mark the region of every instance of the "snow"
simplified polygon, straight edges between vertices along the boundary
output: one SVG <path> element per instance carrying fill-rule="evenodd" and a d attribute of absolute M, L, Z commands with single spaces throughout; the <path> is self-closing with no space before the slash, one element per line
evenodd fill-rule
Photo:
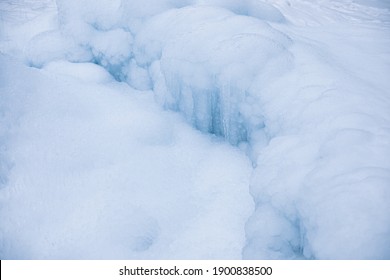
<path fill-rule="evenodd" d="M 109 1 L 18 0 L 1 2 L 0 75 L 0 256 L 5 259 L 272 259 L 390 259 L 390 101 L 389 97 L 390 49 L 390 7 L 386 1 L 335 0 L 329 1 L 287 0 L 219 0 Z"/>
<path fill-rule="evenodd" d="M 70 63 L 72 62 L 57 60 L 59 61 L 53 61 L 45 65 L 43 69 L 50 73 L 52 73 L 56 76 L 72 77 L 72 78 L 89 83 L 105 83 L 112 82 L 114 79 L 106 70 L 99 66 L 93 63 Z"/>
<path fill-rule="evenodd" d="M 272 22 L 284 22 L 285 18 L 281 12 L 271 4 L 262 1 L 250 0 L 237 1 L 231 0 L 230 1 L 226 0 L 199 0 L 196 4 L 202 5 L 215 6 L 224 8 L 231 11 L 236 14 L 239 15 L 247 16 L 269 21 Z"/>
<path fill-rule="evenodd" d="M 15 112 L 20 105 L 17 100 L 8 102 L 19 123 L 11 122 L 12 140 L 6 142 L 6 149 L 14 165 L 10 171 L 7 186 L 2 189 L 2 203 L 1 220 L 3 225 L 1 253 L 3 257 L 15 259 L 41 259 L 162 258 L 239 258 L 244 241 L 244 224 L 253 207 L 247 188 L 251 168 L 248 160 L 238 150 L 191 129 L 179 118 L 171 113 L 164 112 L 155 105 L 150 93 L 138 93 L 123 84 L 116 84 L 90 64 L 73 65 L 65 62 L 52 62 L 42 70 L 30 69 L 2 57 L 1 64 L 9 75 L 3 83 L 3 92 L 11 94 L 11 100 L 22 95 L 24 107 L 20 112 Z M 191 249 L 185 244 L 200 244 Z M 69 76 L 67 71 L 78 76 Z M 82 69 L 83 75 L 76 75 Z"/>

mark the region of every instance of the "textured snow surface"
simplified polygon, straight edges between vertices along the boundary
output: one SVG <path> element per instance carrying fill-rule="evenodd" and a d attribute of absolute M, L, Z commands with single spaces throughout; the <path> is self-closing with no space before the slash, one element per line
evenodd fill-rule
<path fill-rule="evenodd" d="M 78 0 L 36 1 L 21 0 L 0 2 L 0 223 L 0 257 L 6 259 L 106 258 L 291 259 L 390 259 L 390 68 L 390 4 L 384 0 L 331 0 L 327 1 L 291 0 L 211 0 L 156 0 L 138 1 Z"/>

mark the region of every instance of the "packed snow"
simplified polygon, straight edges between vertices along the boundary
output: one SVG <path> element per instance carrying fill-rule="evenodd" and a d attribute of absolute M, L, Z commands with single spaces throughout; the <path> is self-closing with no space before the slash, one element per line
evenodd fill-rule
<path fill-rule="evenodd" d="M 146 0 L 142 1 L 108 0 L 4 0 L 0 5 L 0 259 L 390 259 L 390 54 L 390 3 L 385 0 L 244 0 Z"/>

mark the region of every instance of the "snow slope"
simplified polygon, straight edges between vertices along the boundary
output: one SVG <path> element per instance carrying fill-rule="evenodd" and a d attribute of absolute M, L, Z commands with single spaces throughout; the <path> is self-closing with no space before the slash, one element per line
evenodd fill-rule
<path fill-rule="evenodd" d="M 274 259 L 390 259 L 390 81 L 390 7 L 387 1 L 372 0 L 286 1 L 180 0 L 114 1 L 24 1 L 3 1 L 0 7 L 2 24 L 0 37 L 1 65 L 1 149 L 0 154 L 1 240 L 0 255 L 4 258 L 227 258 Z"/>

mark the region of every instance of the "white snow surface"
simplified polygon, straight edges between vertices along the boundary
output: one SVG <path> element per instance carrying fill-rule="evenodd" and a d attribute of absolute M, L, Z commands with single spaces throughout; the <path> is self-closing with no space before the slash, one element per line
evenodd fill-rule
<path fill-rule="evenodd" d="M 0 2 L 0 258 L 8 259 L 390 259 L 390 54 L 390 3 L 385 0 L 245 0 L 147 0 L 143 1 L 107 0 L 8 0 Z"/>

